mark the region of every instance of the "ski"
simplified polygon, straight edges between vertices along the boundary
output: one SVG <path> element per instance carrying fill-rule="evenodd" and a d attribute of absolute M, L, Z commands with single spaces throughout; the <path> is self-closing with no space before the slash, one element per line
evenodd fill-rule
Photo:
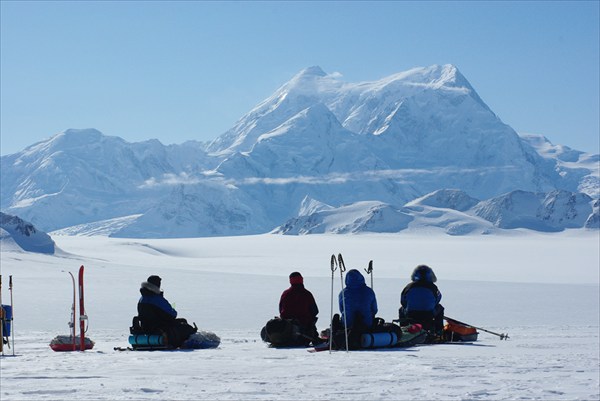
<path fill-rule="evenodd" d="M 68 272 L 71 278 L 72 282 L 73 295 L 71 313 L 71 318 L 69 324 L 71 330 L 72 344 L 72 349 L 74 352 L 77 348 L 76 335 L 76 326 L 75 322 L 76 314 L 76 288 L 75 279 L 72 273 Z"/>
<path fill-rule="evenodd" d="M 79 269 L 78 281 L 79 287 L 79 308 L 80 316 L 79 314 L 80 328 L 80 350 L 83 351 L 86 349 L 85 342 L 85 334 L 86 328 L 85 328 L 87 317 L 85 313 L 84 300 L 84 266 L 82 265 Z"/>

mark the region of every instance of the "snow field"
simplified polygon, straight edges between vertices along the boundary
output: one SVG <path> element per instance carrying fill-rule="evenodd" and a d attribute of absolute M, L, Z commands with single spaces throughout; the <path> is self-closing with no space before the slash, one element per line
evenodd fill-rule
<path fill-rule="evenodd" d="M 100 237 L 55 237 L 57 245 L 65 252 L 57 257 L 2 250 L 3 302 L 8 303 L 7 275 L 13 275 L 17 357 L 0 357 L 0 398 L 4 400 L 199 400 L 336 399 L 411 400 L 415 399 L 482 400 L 490 399 L 595 400 L 600 398 L 598 235 L 578 232 L 555 235 L 526 234 L 508 237 L 465 237 L 382 235 L 285 237 L 273 235 L 175 240 L 129 240 Z M 276 313 L 279 296 L 288 285 L 287 276 L 293 270 L 301 271 L 320 308 L 318 329 L 326 328 L 330 313 L 331 276 L 328 256 L 341 251 L 348 267 L 363 271 L 370 259 L 374 260 L 374 288 L 378 298 L 380 316 L 389 321 L 397 316 L 400 292 L 416 263 L 428 263 L 435 269 L 447 315 L 509 336 L 508 342 L 483 332 L 474 345 L 440 345 L 376 351 L 307 353 L 304 349 L 270 349 L 260 340 L 259 330 Z M 113 347 L 127 345 L 128 328 L 136 311 L 139 284 L 151 274 L 161 275 L 166 298 L 173 303 L 181 316 L 222 337 L 221 347 L 211 350 L 163 352 L 116 352 Z M 90 321 L 88 335 L 97 343 L 92 351 L 56 354 L 47 345 L 56 334 L 67 334 L 72 292 L 68 271 L 75 272 L 80 264 L 86 265 L 86 306 Z M 341 283 L 336 271 L 334 285 L 336 297 Z"/>

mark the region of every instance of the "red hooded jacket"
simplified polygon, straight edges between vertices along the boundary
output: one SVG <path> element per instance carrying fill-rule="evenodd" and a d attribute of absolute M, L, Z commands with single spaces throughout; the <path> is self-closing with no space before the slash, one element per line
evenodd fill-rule
<path fill-rule="evenodd" d="M 305 289 L 303 284 L 292 284 L 289 288 L 282 293 L 279 305 L 280 317 L 283 319 L 297 319 L 302 326 L 310 326 L 314 325 L 317 319 L 317 315 L 319 311 L 314 298 L 311 292 Z"/>

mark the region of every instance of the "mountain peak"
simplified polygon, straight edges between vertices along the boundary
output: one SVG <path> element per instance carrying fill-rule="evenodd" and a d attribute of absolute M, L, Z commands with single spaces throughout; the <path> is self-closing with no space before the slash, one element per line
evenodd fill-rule
<path fill-rule="evenodd" d="M 451 86 L 462 87 L 473 89 L 468 81 L 460 71 L 457 67 L 451 64 L 446 64 L 440 67 L 440 75 L 439 82 L 451 84 Z"/>
<path fill-rule="evenodd" d="M 321 67 L 317 66 L 311 66 L 301 70 L 297 75 L 296 73 L 296 77 L 310 76 L 314 76 L 323 77 L 328 75 L 324 72 Z"/>
<path fill-rule="evenodd" d="M 71 147 L 85 145 L 91 143 L 97 142 L 104 136 L 101 132 L 96 129 L 90 128 L 85 129 L 68 129 L 56 135 L 50 139 L 50 143 L 61 144 L 66 145 Z"/>

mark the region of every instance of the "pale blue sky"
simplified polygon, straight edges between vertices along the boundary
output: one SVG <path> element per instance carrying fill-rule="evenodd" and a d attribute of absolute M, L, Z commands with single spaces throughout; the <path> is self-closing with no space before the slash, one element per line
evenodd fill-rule
<path fill-rule="evenodd" d="M 599 70 L 599 1 L 459 2 L 246 2 L 40 1 L 16 2 L 1 0 L 1 16 L 1 155 L 10 154 L 68 128 L 97 128 L 105 134 L 119 136 L 130 142 L 156 138 L 165 144 L 180 143 L 190 139 L 209 141 L 226 131 L 234 122 L 306 66 L 319 65 L 328 73 L 339 72 L 347 82 L 370 81 L 414 67 L 451 63 L 457 66 L 492 110 L 506 123 L 519 132 L 545 134 L 552 142 L 591 152 L 599 152 Z"/>

